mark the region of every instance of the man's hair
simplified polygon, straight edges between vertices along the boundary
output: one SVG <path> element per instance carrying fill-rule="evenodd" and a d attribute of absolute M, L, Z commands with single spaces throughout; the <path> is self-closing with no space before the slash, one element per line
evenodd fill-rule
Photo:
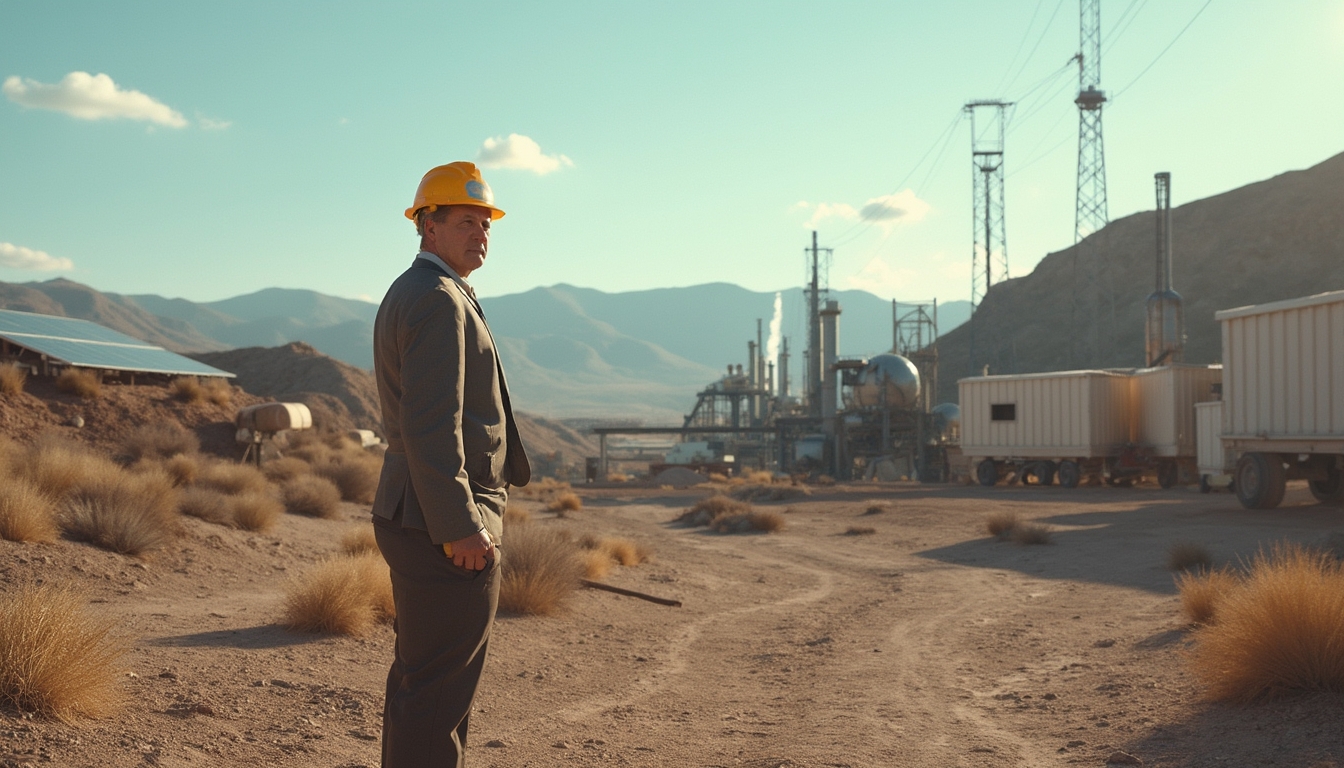
<path fill-rule="evenodd" d="M 455 206 L 437 206 L 435 210 L 431 212 L 428 207 L 420 209 L 416 214 L 415 219 L 415 223 L 417 234 L 422 237 L 424 236 L 423 225 L 425 218 L 430 218 L 435 222 L 440 224 L 445 222 L 451 210 Z"/>

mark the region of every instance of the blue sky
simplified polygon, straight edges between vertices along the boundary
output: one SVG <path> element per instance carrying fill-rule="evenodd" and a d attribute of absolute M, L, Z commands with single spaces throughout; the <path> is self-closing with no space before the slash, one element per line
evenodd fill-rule
<path fill-rule="evenodd" d="M 487 4 L 392 2 L 0 2 L 0 281 L 21 282 L 63 276 L 109 291 L 214 300 L 277 285 L 376 300 L 417 248 L 413 228 L 402 216 L 422 173 L 434 164 L 480 157 L 487 139 L 502 142 L 512 166 L 485 171 L 506 216 L 497 226 L 488 264 L 472 280 L 488 296 L 562 282 L 614 292 L 727 280 L 756 291 L 802 283 L 809 225 L 836 249 L 829 280 L 836 288 L 866 288 L 883 297 L 965 299 L 970 294 L 970 137 L 958 108 L 971 98 L 1022 99 L 1007 137 L 1007 231 L 1011 275 L 1025 275 L 1045 254 L 1072 244 L 1077 74 L 1067 62 L 1078 48 L 1078 0 L 903 2 L 529 2 Z M 1317 162 L 1344 150 L 1344 0 L 1103 0 L 1102 86 L 1116 97 L 1105 113 L 1111 217 L 1152 208 L 1154 171 L 1171 171 L 1176 205 Z M 866 204 L 905 214 L 875 223 L 856 217 Z"/>

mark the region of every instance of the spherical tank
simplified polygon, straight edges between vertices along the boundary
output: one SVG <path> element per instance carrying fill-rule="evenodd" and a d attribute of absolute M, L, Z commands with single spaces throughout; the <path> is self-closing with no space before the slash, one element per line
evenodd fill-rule
<path fill-rule="evenodd" d="M 860 382 L 854 391 L 856 403 L 863 407 L 885 406 L 892 408 L 911 408 L 916 406 L 920 388 L 920 378 L 918 370 L 911 361 L 902 356 L 894 354 L 883 354 L 872 357 L 860 375 Z"/>
<path fill-rule="evenodd" d="M 947 402 L 937 405 L 932 410 L 935 426 L 941 439 L 947 441 L 955 441 L 959 439 L 961 420 L 959 404 Z"/>

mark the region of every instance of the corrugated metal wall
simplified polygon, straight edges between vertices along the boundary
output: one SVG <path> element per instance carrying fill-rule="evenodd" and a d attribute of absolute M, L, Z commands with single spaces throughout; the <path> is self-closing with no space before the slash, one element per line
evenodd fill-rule
<path fill-rule="evenodd" d="M 1195 404 L 1215 400 L 1213 386 L 1222 380 L 1221 366 L 1174 365 L 1137 371 L 1130 380 L 1134 389 L 1135 415 L 1134 442 L 1153 449 L 1154 455 L 1166 457 L 1196 456 Z"/>
<path fill-rule="evenodd" d="M 1225 436 L 1307 437 L 1344 436 L 1344 290 L 1307 298 L 1216 313 L 1223 327 L 1224 392 L 1223 427 Z"/>
<path fill-rule="evenodd" d="M 959 381 L 959 397 L 962 413 L 962 452 L 971 457 L 1076 458 L 1115 455 L 1130 438 L 1132 405 L 1131 388 L 1127 376 L 1097 371 L 1077 371 L 1061 373 L 970 378 Z M 1015 418 L 1009 422 L 992 420 L 992 405 L 1009 405 L 1015 406 Z"/>
<path fill-rule="evenodd" d="M 1196 418 L 1197 442 L 1196 460 L 1201 474 L 1221 474 L 1227 470 L 1221 438 L 1223 403 L 1219 401 L 1197 403 L 1194 407 Z"/>

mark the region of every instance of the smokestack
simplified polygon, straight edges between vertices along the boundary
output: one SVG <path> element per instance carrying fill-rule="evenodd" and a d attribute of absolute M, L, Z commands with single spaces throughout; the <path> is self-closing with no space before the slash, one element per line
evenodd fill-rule
<path fill-rule="evenodd" d="M 1155 175 L 1156 199 L 1156 251 L 1155 290 L 1146 300 L 1147 318 L 1145 328 L 1145 363 L 1151 367 L 1183 362 L 1185 335 L 1184 331 L 1182 297 L 1173 289 L 1172 272 L 1172 239 L 1170 209 L 1171 187 L 1170 173 L 1160 172 Z"/>
<path fill-rule="evenodd" d="M 760 374 L 758 367 L 757 346 L 757 342 L 748 340 L 748 355 L 749 359 L 748 368 L 748 381 L 749 389 L 754 390 L 759 386 Z M 748 397 L 748 411 L 749 419 L 754 423 L 757 413 L 757 399 L 753 394 Z"/>
<path fill-rule="evenodd" d="M 820 313 L 822 328 L 822 360 L 821 415 L 826 421 L 826 431 L 832 435 L 835 430 L 835 421 L 837 401 L 837 380 L 838 374 L 835 368 L 838 344 L 838 319 L 841 312 L 838 301 L 828 300 Z"/>
<path fill-rule="evenodd" d="M 779 384 L 778 393 L 781 398 L 785 398 L 790 395 L 789 368 L 788 369 L 789 355 L 789 347 L 787 337 L 782 337 L 777 367 Z"/>

